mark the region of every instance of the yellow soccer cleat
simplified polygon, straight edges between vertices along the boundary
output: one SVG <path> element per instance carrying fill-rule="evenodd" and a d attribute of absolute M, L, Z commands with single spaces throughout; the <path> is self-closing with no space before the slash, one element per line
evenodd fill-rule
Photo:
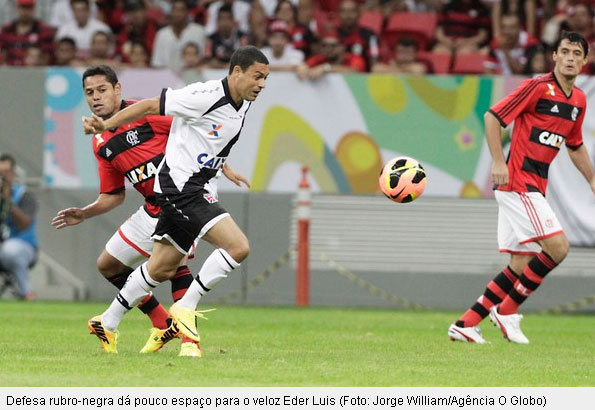
<path fill-rule="evenodd" d="M 157 352 L 159 350 L 167 343 L 172 340 L 178 337 L 180 332 L 176 325 L 174 321 L 172 320 L 169 327 L 166 329 L 151 328 L 151 334 L 144 346 L 140 351 L 140 354 Z"/>
<path fill-rule="evenodd" d="M 176 324 L 182 334 L 191 339 L 199 343 L 200 338 L 197 327 L 198 318 L 209 320 L 201 313 L 209 312 L 215 309 L 200 312 L 192 309 L 179 306 L 179 302 L 175 302 L 170 308 L 169 312 L 170 316 Z"/>
<path fill-rule="evenodd" d="M 118 332 L 112 332 L 104 328 L 101 316 L 95 316 L 88 321 L 88 326 L 90 333 L 96 335 L 99 339 L 103 348 L 106 353 L 111 353 L 118 354 L 117 347 Z"/>
<path fill-rule="evenodd" d="M 200 344 L 197 342 L 186 342 L 181 344 L 181 348 L 180 350 L 179 357 L 202 357 L 202 352 L 200 348 Z"/>

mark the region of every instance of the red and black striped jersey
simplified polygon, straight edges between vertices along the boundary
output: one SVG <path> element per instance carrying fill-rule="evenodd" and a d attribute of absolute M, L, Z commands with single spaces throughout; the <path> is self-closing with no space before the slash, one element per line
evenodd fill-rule
<path fill-rule="evenodd" d="M 14 21 L 3 26 L 0 31 L 0 48 L 6 53 L 4 63 L 8 65 L 19 66 L 25 65 L 25 57 L 27 52 L 27 48 L 31 45 L 38 45 L 42 50 L 50 55 L 53 53 L 54 46 L 53 42 L 54 38 L 55 30 L 51 27 L 38 20 L 34 20 L 33 24 L 30 31 L 26 33 L 19 33 L 17 29 L 17 22 Z"/>
<path fill-rule="evenodd" d="M 503 128 L 515 120 L 510 150 L 507 161 L 509 176 L 509 184 L 497 187 L 499 190 L 521 192 L 540 192 L 545 195 L 546 190 L 549 166 L 559 151 L 563 141 L 569 149 L 578 149 L 582 144 L 582 126 L 586 109 L 586 98 L 583 91 L 575 86 L 569 96 L 564 93 L 553 72 L 541 76 L 523 81 L 512 93 L 493 106 L 490 111 L 499 121 Z"/>
<path fill-rule="evenodd" d="M 99 134 L 95 134 L 93 140 L 93 150 L 98 162 L 98 168 L 100 183 L 100 193 L 112 194 L 125 190 L 125 177 L 145 198 L 145 208 L 149 214 L 155 216 L 160 212 L 160 207 L 156 204 L 153 188 L 158 166 L 163 159 L 173 117 L 160 116 L 145 116 L 138 120 L 113 129 L 109 129 Z M 137 101 L 128 100 L 122 102 L 121 109 Z"/>

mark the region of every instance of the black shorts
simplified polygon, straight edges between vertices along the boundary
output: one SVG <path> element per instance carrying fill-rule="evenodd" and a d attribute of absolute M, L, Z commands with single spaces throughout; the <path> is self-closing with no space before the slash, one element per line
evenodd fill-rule
<path fill-rule="evenodd" d="M 180 194 L 156 194 L 156 200 L 162 209 L 152 238 L 156 240 L 166 239 L 174 245 L 178 251 L 188 255 L 195 240 L 200 238 L 228 213 L 219 204 L 218 199 L 204 189 L 195 192 Z"/>

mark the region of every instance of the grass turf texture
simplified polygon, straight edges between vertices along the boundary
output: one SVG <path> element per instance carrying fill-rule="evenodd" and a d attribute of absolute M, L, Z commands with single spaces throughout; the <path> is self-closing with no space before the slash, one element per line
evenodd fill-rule
<path fill-rule="evenodd" d="M 119 355 L 104 354 L 96 337 L 88 334 L 86 320 L 106 309 L 107 303 L 96 303 L 0 302 L 0 386 L 325 386 L 595 386 L 595 357 L 593 350 L 595 319 L 594 315 L 556 316 L 526 315 L 521 326 L 532 342 L 527 346 L 515 345 L 503 339 L 500 332 L 487 321 L 483 321 L 484 337 L 493 343 L 486 345 L 450 342 L 446 335 L 448 326 L 461 312 L 415 312 L 396 310 L 311 308 L 307 309 L 268 307 L 223 306 L 208 314 L 210 321 L 199 321 L 204 355 L 202 359 L 177 357 L 180 341 L 175 339 L 156 354 L 146 355 L 137 354 L 149 335 L 150 321 L 136 309 L 127 315 L 120 326 Z"/>

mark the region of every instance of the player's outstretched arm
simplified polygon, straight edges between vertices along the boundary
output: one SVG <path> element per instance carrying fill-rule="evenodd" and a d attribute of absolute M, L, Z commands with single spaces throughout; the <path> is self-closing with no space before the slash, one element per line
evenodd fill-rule
<path fill-rule="evenodd" d="M 590 185 L 593 192 L 595 193 L 595 176 L 589 156 L 588 152 L 584 145 L 582 145 L 575 149 L 568 148 L 568 153 L 572 161 L 575 166 L 581 173 L 585 178 Z"/>
<path fill-rule="evenodd" d="M 230 167 L 225 163 L 223 167 L 223 173 L 226 177 L 228 179 L 236 185 L 241 187 L 242 183 L 246 185 L 250 189 L 251 185 L 248 179 L 242 175 L 238 173 L 237 173 Z"/>
<path fill-rule="evenodd" d="M 508 170 L 501 143 L 501 126 L 499 120 L 489 111 L 484 114 L 486 138 L 493 162 L 492 167 L 492 176 L 494 184 L 499 185 L 506 185 L 508 182 Z"/>
<path fill-rule="evenodd" d="M 159 115 L 160 111 L 160 97 L 153 97 L 155 98 L 145 99 L 140 101 L 127 107 L 108 119 L 104 120 L 94 114 L 92 117 L 82 117 L 83 127 L 86 134 L 91 134 L 103 132 L 106 129 L 114 128 L 124 124 L 132 122 L 148 115 Z"/>
<path fill-rule="evenodd" d="M 58 229 L 76 225 L 81 223 L 85 220 L 101 214 L 106 213 L 118 206 L 124 201 L 126 192 L 122 191 L 115 194 L 100 194 L 96 201 L 82 208 L 73 207 L 61 210 L 57 214 L 51 221 L 51 225 Z"/>

